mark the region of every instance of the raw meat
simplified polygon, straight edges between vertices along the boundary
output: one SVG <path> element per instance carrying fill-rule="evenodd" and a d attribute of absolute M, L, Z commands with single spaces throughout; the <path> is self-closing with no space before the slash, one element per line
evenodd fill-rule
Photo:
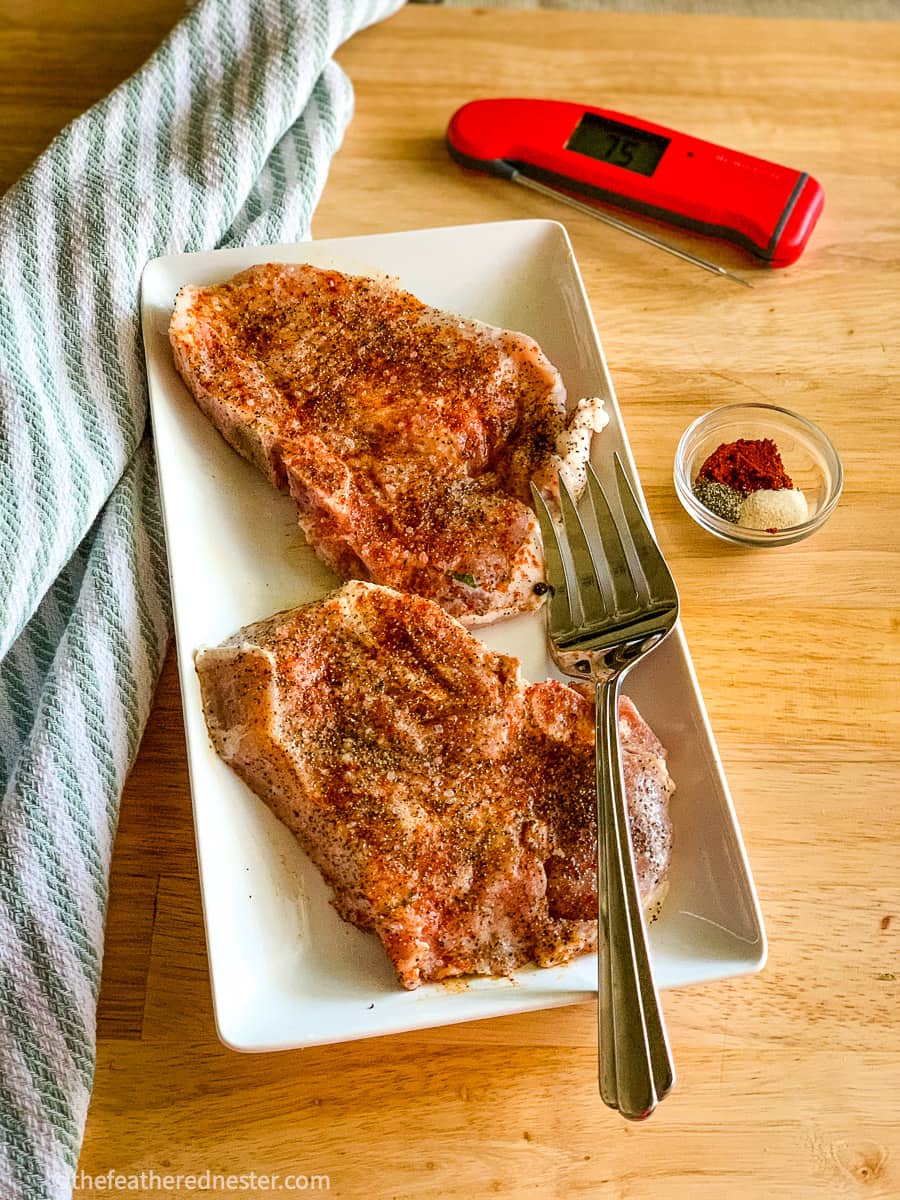
<path fill-rule="evenodd" d="M 427 306 L 388 281 L 351 276 L 306 265 L 270 264 L 251 268 L 222 285 L 181 289 L 169 329 L 176 364 L 198 404 L 229 443 L 297 502 L 300 523 L 309 542 L 340 577 L 370 580 L 429 597 L 470 625 L 538 606 L 534 585 L 543 574 L 541 542 L 528 488 L 533 478 L 552 500 L 559 470 L 577 487 L 582 480 L 592 432 L 608 420 L 598 399 L 580 401 L 567 421 L 565 390 L 558 373 L 530 337 L 459 318 Z"/>
<path fill-rule="evenodd" d="M 323 600 L 250 625 L 220 646 L 196 655 L 207 724 L 216 750 L 292 831 L 333 890 L 335 907 L 344 918 L 378 934 L 404 987 L 466 974 L 503 974 L 530 961 L 542 966 L 563 963 L 596 944 L 596 857 L 593 705 L 581 692 L 553 680 L 526 685 L 515 659 L 492 652 L 430 601 L 364 582 L 350 582 Z M 642 897 L 647 905 L 658 901 L 665 885 L 672 839 L 667 804 L 673 786 L 666 769 L 664 750 L 629 701 L 620 708 L 625 770 Z"/>

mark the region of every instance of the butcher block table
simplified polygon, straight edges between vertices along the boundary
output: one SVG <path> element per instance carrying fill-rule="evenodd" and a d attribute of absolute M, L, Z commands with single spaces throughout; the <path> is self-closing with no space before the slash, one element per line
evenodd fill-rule
<path fill-rule="evenodd" d="M 176 665 L 170 654 L 122 808 L 113 866 L 95 1084 L 80 1167 L 86 1173 L 300 1175 L 293 1192 L 320 1190 L 347 1199 L 601 1196 L 634 1200 L 900 1197 L 900 744 L 897 599 L 900 582 L 900 24 L 411 7 L 355 38 L 338 53 L 356 88 L 357 111 L 313 222 L 318 238 L 538 216 L 565 222 L 585 280 L 656 529 L 681 590 L 683 623 L 748 848 L 771 946 L 762 974 L 667 992 L 663 998 L 679 1081 L 649 1123 L 630 1125 L 602 1106 L 597 1094 L 595 1003 L 274 1055 L 238 1055 L 218 1043 L 212 1015 Z M 448 159 L 442 137 L 450 114 L 467 99 L 502 94 L 588 101 L 635 114 L 810 171 L 825 187 L 826 210 L 801 261 L 782 272 L 760 269 L 723 245 L 679 240 L 753 281 L 747 291 L 506 182 L 464 172 Z M 763 401 L 795 408 L 827 429 L 844 460 L 845 493 L 830 522 L 810 540 L 782 550 L 741 551 L 710 538 L 687 518 L 673 492 L 672 459 L 681 430 L 705 409 L 735 401 Z M 176 0 L 49 0 L 35 7 L 4 0 L 0 8 L 0 171 L 6 187 L 63 124 L 137 66 L 180 14 Z M 190 1195 L 151 1178 L 153 1197 Z M 256 1181 L 242 1195 L 272 1194 Z"/>

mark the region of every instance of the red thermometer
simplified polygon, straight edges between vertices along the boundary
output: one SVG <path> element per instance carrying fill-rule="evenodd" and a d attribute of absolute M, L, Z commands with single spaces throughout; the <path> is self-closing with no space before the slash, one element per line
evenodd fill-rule
<path fill-rule="evenodd" d="M 775 268 L 790 265 L 801 255 L 822 209 L 825 194 L 819 183 L 808 174 L 714 144 L 644 120 L 605 109 L 562 101 L 521 99 L 487 99 L 465 104 L 451 119 L 446 137 L 451 155 L 464 166 L 496 174 L 562 200 L 703 267 L 746 284 L 717 265 L 691 255 L 574 199 L 572 193 L 623 208 L 703 235 L 728 240 Z"/>

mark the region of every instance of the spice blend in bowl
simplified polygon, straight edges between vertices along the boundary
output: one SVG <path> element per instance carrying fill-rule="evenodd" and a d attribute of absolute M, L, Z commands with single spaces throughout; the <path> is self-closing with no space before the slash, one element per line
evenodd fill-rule
<path fill-rule="evenodd" d="M 734 442 L 720 444 L 702 465 L 693 482 L 693 492 L 697 499 L 716 515 L 742 526 L 777 533 L 780 529 L 800 524 L 808 518 L 808 505 L 802 491 L 796 489 L 785 469 L 776 443 L 771 438 L 753 439 L 740 438 Z"/>
<path fill-rule="evenodd" d="M 843 485 L 840 460 L 826 435 L 807 419 L 771 404 L 728 405 L 702 416 L 685 431 L 677 449 L 675 467 L 675 488 L 683 505 L 697 523 L 720 538 L 746 545 L 781 545 L 799 541 L 821 526 L 834 508 Z"/>

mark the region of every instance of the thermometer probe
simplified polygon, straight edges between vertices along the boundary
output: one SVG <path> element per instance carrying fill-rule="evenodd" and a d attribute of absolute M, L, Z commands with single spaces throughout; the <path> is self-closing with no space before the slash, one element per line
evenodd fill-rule
<path fill-rule="evenodd" d="M 748 286 L 747 281 L 708 261 L 638 229 L 575 198 L 571 193 L 609 203 L 695 232 L 731 241 L 773 267 L 787 266 L 801 255 L 822 209 L 824 194 L 820 184 L 808 174 L 710 143 L 646 121 L 609 110 L 562 101 L 519 99 L 490 99 L 467 103 L 452 116 L 447 133 L 448 150 L 461 165 L 495 174 L 557 199 L 707 270 Z"/>

